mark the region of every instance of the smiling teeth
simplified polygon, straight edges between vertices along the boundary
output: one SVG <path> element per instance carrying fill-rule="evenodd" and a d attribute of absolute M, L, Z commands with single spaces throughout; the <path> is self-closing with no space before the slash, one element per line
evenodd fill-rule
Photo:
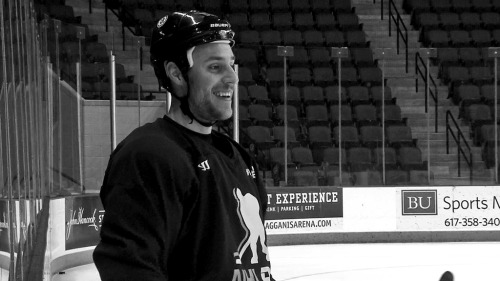
<path fill-rule="evenodd" d="M 216 96 L 223 97 L 231 97 L 231 92 L 218 92 L 217 91 Z"/>

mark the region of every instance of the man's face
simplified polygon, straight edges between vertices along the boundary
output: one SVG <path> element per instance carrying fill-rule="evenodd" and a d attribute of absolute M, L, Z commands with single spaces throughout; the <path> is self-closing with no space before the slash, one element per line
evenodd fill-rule
<path fill-rule="evenodd" d="M 192 112 L 198 119 L 209 122 L 228 119 L 232 114 L 232 99 L 235 87 L 238 80 L 236 73 L 233 69 L 234 61 L 234 55 L 229 45 L 224 43 L 210 43 L 202 45 L 196 47 L 193 52 L 193 65 L 188 72 L 190 92 L 189 105 Z"/>

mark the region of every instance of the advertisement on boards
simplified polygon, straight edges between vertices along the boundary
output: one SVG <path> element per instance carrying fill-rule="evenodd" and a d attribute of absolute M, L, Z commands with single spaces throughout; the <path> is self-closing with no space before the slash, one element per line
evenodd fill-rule
<path fill-rule="evenodd" d="M 343 193 L 341 188 L 331 187 L 290 187 L 284 188 L 268 188 L 268 203 L 265 226 L 268 234 L 316 233 L 317 232 L 332 232 L 341 230 L 342 226 L 343 210 Z"/>
<path fill-rule="evenodd" d="M 99 196 L 82 196 L 80 197 L 70 197 L 66 198 L 65 221 L 65 246 L 66 250 L 91 246 L 95 246 L 100 240 L 99 236 L 102 220 L 104 216 L 104 211 Z"/>
<path fill-rule="evenodd" d="M 398 230 L 421 231 L 448 231 L 452 230 L 469 231 L 496 231 L 500 230 L 500 187 L 496 186 L 444 186 L 433 188 L 405 188 L 399 189 L 396 198 L 399 198 L 397 223 Z"/>

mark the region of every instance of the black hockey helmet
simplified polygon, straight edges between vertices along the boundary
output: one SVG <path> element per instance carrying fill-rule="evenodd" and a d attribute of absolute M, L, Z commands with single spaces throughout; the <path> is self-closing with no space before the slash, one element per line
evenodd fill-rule
<path fill-rule="evenodd" d="M 190 67 L 186 52 L 191 48 L 203 44 L 218 41 L 227 41 L 231 48 L 234 44 L 234 33 L 231 29 L 231 25 L 225 20 L 221 19 L 215 15 L 193 10 L 188 12 L 177 12 L 171 13 L 165 16 L 158 21 L 152 32 L 150 51 L 150 60 L 160 84 L 163 87 L 170 90 L 170 82 L 166 75 L 164 67 L 164 61 L 170 61 L 175 62 L 182 72 L 185 74 Z"/>

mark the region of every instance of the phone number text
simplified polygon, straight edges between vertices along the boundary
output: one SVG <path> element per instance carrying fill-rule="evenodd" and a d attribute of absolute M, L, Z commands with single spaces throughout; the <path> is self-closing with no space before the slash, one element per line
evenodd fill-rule
<path fill-rule="evenodd" d="M 461 226 L 462 227 L 477 227 L 500 226 L 500 218 L 449 218 L 444 220 L 444 225 L 447 227 Z"/>

